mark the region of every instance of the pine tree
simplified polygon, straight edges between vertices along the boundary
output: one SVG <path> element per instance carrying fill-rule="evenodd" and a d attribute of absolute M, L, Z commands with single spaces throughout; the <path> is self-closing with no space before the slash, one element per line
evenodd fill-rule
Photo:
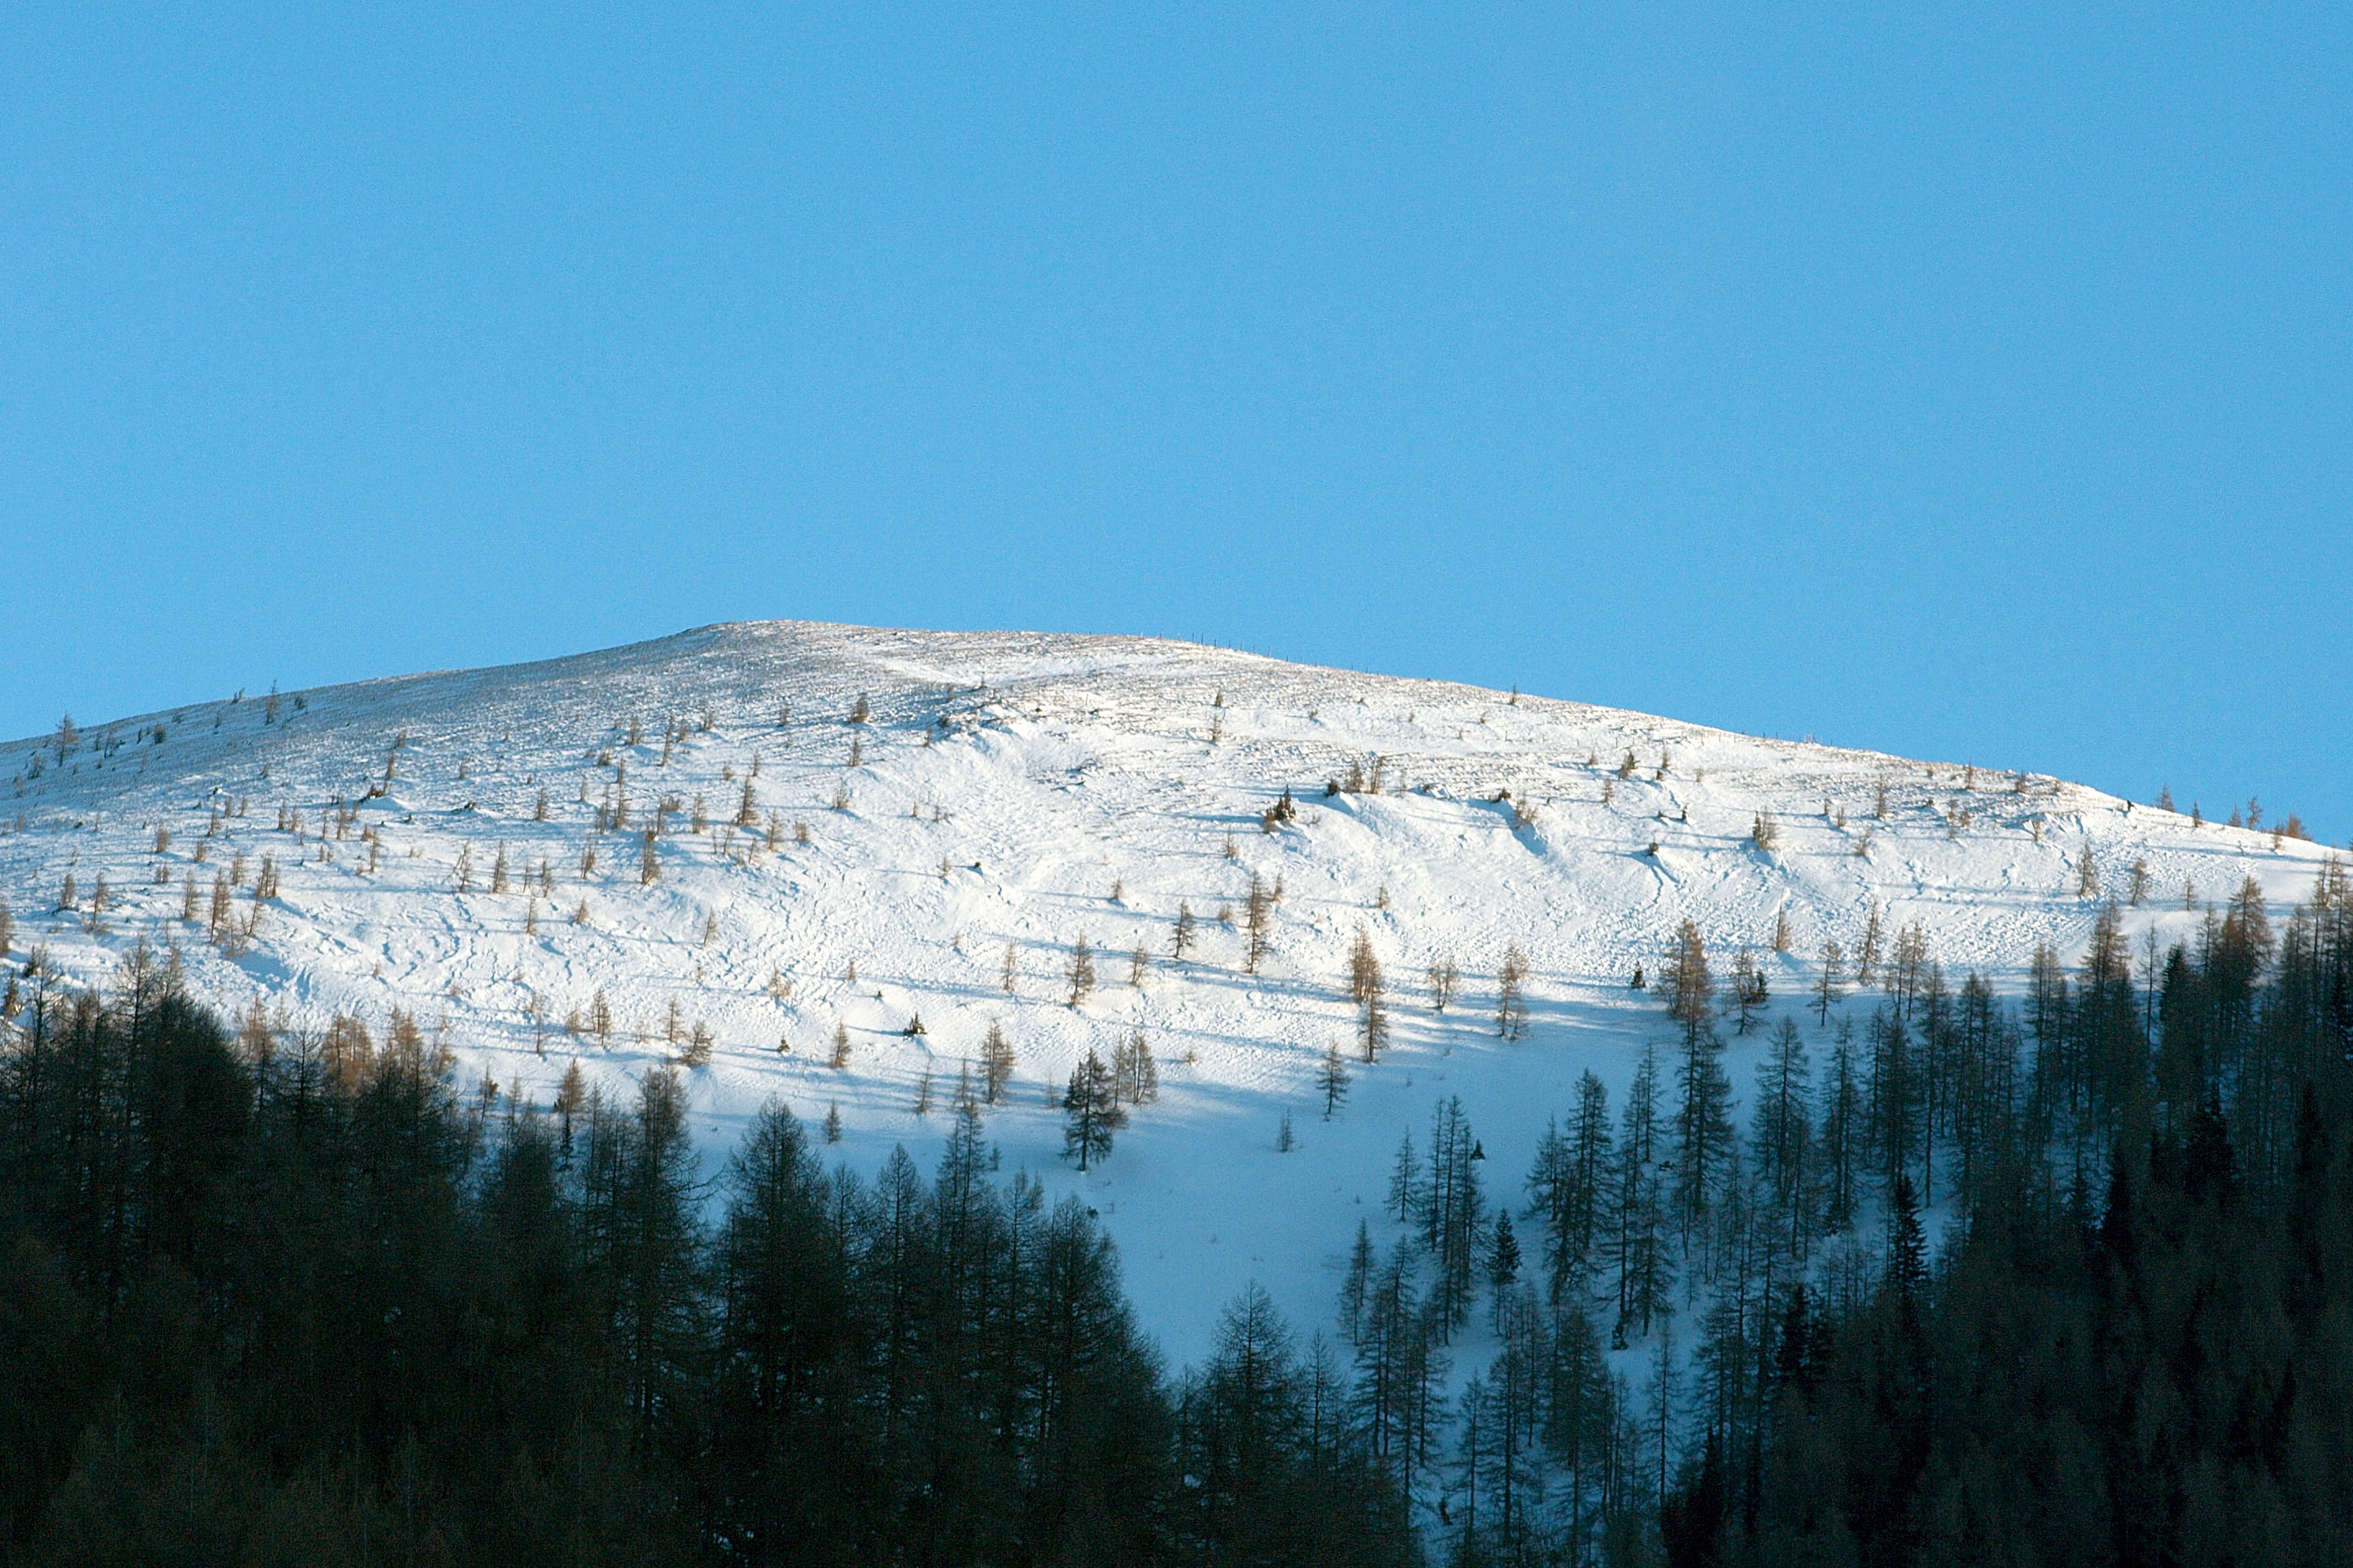
<path fill-rule="evenodd" d="M 1340 1304 L 1341 1330 L 1352 1346 L 1362 1348 L 1365 1340 L 1366 1318 L 1372 1302 L 1377 1258 L 1366 1220 L 1360 1217 L 1358 1229 L 1344 1275 Z"/>
<path fill-rule="evenodd" d="M 1422 1178 L 1409 1128 L 1403 1134 L 1393 1165 L 1385 1207 L 1391 1218 L 1405 1224 L 1417 1213 Z"/>
<path fill-rule="evenodd" d="M 1678 1103 L 1674 1122 L 1677 1216 L 1688 1238 L 1707 1213 L 1733 1154 L 1729 1109 L 1730 1089 L 1722 1067 L 1722 1045 L 1715 1030 L 1711 1003 L 1714 990 L 1702 938 L 1694 923 L 1686 919 L 1662 964 L 1660 988 L 1669 1017 L 1680 1026 L 1683 1037 L 1677 1073 Z"/>
<path fill-rule="evenodd" d="M 1803 1260 L 1805 1237 L 1810 1234 L 1810 1159 L 1811 1152 L 1810 1066 L 1801 1033 L 1793 1019 L 1784 1016 L 1774 1034 L 1766 1060 L 1758 1068 L 1759 1081 L 1753 1137 L 1759 1186 L 1786 1223 L 1776 1231 L 1794 1258 Z"/>
<path fill-rule="evenodd" d="M 1441 954 L 1428 966 L 1427 978 L 1434 1011 L 1442 1015 L 1455 995 L 1460 984 L 1460 972 L 1452 953 L 1447 952 Z"/>
<path fill-rule="evenodd" d="M 1157 1100 L 1156 1066 L 1145 1033 L 1139 1029 L 1131 1032 L 1115 1048 L 1113 1068 L 1114 1098 L 1129 1105 L 1140 1105 Z"/>
<path fill-rule="evenodd" d="M 1685 1047 L 1712 1028 L 1713 984 L 1703 940 L 1694 921 L 1685 918 L 1663 961 L 1658 987 L 1668 1016 L 1680 1027 Z"/>
<path fill-rule="evenodd" d="M 1729 1005 L 1736 1021 L 1736 1035 L 1744 1036 L 1753 1027 L 1769 998 L 1766 977 L 1752 953 L 1744 948 L 1736 957 Z"/>
<path fill-rule="evenodd" d="M 1842 969 L 1843 952 L 1834 938 L 1826 938 L 1821 948 L 1814 993 L 1818 1019 L 1822 1026 L 1827 1026 L 1828 1013 L 1832 1004 L 1840 998 L 1843 975 Z"/>
<path fill-rule="evenodd" d="M 992 1020 L 983 1042 L 981 1058 L 984 1098 L 988 1104 L 994 1106 L 1012 1076 L 1016 1064 L 1014 1049 L 1000 1022 Z"/>
<path fill-rule="evenodd" d="M 1507 1040 L 1516 1040 L 1524 1037 L 1527 1027 L 1528 1013 L 1525 994 L 1525 986 L 1528 972 L 1527 959 L 1518 942 L 1508 943 L 1498 974 L 1495 1016 L 1498 1036 Z"/>
<path fill-rule="evenodd" d="M 1508 1206 L 1498 1206 L 1484 1260 L 1488 1284 L 1499 1330 L 1505 1303 L 1518 1281 L 1522 1260 Z"/>
<path fill-rule="evenodd" d="M 1380 966 L 1373 949 L 1367 928 L 1359 921 L 1350 950 L 1350 993 L 1352 1001 L 1361 1006 L 1379 984 Z"/>
<path fill-rule="evenodd" d="M 1888 1284 L 1907 1303 L 1918 1300 L 1927 1278 L 1926 1237 L 1919 1218 L 1919 1203 L 1907 1174 L 1898 1173 L 1890 1188 L 1886 1254 Z"/>
<path fill-rule="evenodd" d="M 636 1443 L 644 1450 L 656 1448 L 690 1407 L 703 1297 L 699 1268 L 700 1234 L 693 1148 L 687 1131 L 685 1090 L 673 1071 L 657 1068 L 640 1080 L 638 1108 L 629 1117 L 591 1117 L 591 1142 L 610 1148 L 588 1154 L 590 1234 L 598 1238 L 590 1261 L 592 1274 L 604 1283 L 623 1393 Z"/>
<path fill-rule="evenodd" d="M 1324 1099 L 1324 1120 L 1331 1121 L 1345 1100 L 1352 1079 L 1336 1038 L 1328 1045 L 1319 1074 L 1319 1084 Z"/>
<path fill-rule="evenodd" d="M 1077 941 L 1068 957 L 1065 973 L 1069 1005 L 1073 1008 L 1080 1006 L 1091 993 L 1095 984 L 1095 973 L 1091 946 L 1082 935 Z"/>
<path fill-rule="evenodd" d="M 1125 1125 L 1126 1114 L 1118 1099 L 1112 1075 L 1092 1048 L 1071 1076 L 1062 1104 L 1066 1114 L 1065 1153 L 1076 1153 L 1082 1173 L 1109 1154 L 1114 1131 Z"/>
<path fill-rule="evenodd" d="M 1589 1069 L 1580 1077 L 1577 1107 L 1567 1136 L 1549 1121 L 1526 1184 L 1531 1204 L 1530 1215 L 1542 1221 L 1547 1300 L 1556 1311 L 1563 1302 L 1580 1293 L 1597 1259 L 1599 1232 L 1605 1209 L 1611 1143 L 1605 1086 Z"/>
<path fill-rule="evenodd" d="M 1922 1101 L 1919 1062 L 1910 1033 L 1896 1010 L 1883 1007 L 1875 1012 L 1870 1023 L 1871 1047 L 1866 1090 L 1870 1139 L 1883 1181 L 1890 1189 L 1905 1170 L 1922 1138 L 1921 1121 Z"/>
<path fill-rule="evenodd" d="M 1672 1276 L 1661 1231 L 1663 1220 L 1657 1167 L 1657 1070 L 1655 1055 L 1646 1048 L 1628 1092 L 1618 1142 L 1611 1215 L 1619 1300 L 1612 1342 L 1622 1348 L 1636 1323 L 1642 1337 L 1650 1333 L 1653 1318 L 1668 1309 Z"/>
<path fill-rule="evenodd" d="M 1271 951 L 1271 897 L 1260 874 L 1253 871 L 1245 908 L 1246 958 L 1245 973 L 1255 975 Z"/>
<path fill-rule="evenodd" d="M 1831 1235 L 1848 1229 L 1853 1222 L 1857 1205 L 1857 1177 L 1865 1131 L 1865 1110 L 1861 1079 L 1854 1058 L 1850 1020 L 1841 1019 L 1824 1089 L 1819 1155 L 1821 1173 L 1821 1219 L 1823 1229 Z"/>
<path fill-rule="evenodd" d="M 1389 1027 L 1382 967 L 1372 948 L 1368 932 L 1360 925 L 1352 955 L 1351 986 L 1359 1008 L 1359 1038 L 1366 1063 L 1373 1062 L 1388 1042 Z"/>
<path fill-rule="evenodd" d="M 1874 984 L 1875 973 L 1882 949 L 1883 925 L 1879 904 L 1875 899 L 1868 906 L 1864 930 L 1857 950 L 1856 982 L 1866 986 Z"/>
<path fill-rule="evenodd" d="M 1172 958 L 1181 961 L 1196 938 L 1197 921 L 1188 901 L 1181 900 L 1172 933 Z"/>
<path fill-rule="evenodd" d="M 1442 1325 L 1441 1337 L 1466 1323 L 1474 1289 L 1485 1202 L 1476 1165 L 1485 1157 L 1464 1116 L 1459 1095 L 1439 1102 L 1433 1112 L 1430 1155 L 1426 1181 L 1416 1196 L 1421 1239 L 1438 1267 L 1431 1301 Z"/>

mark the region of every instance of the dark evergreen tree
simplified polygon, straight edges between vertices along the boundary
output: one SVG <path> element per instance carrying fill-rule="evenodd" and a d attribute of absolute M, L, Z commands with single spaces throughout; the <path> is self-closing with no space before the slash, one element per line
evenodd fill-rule
<path fill-rule="evenodd" d="M 1062 1104 L 1065 1114 L 1065 1153 L 1077 1155 L 1082 1172 L 1110 1153 L 1113 1133 L 1125 1124 L 1126 1113 L 1119 1100 L 1112 1074 L 1092 1049 L 1071 1074 Z"/>

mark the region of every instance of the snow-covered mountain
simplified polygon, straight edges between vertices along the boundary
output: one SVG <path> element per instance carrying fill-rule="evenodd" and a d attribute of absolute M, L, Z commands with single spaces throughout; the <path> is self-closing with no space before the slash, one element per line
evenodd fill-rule
<path fill-rule="evenodd" d="M 721 1155 L 747 1114 L 776 1095 L 813 1123 L 839 1110 L 842 1157 L 871 1168 L 897 1142 L 930 1164 L 946 1131 L 957 1078 L 1001 1024 L 1018 1063 L 987 1126 L 1006 1162 L 1087 1194 L 1121 1244 L 1130 1291 L 1176 1359 L 1198 1355 L 1218 1305 L 1256 1277 L 1303 1328 L 1328 1321 L 1340 1256 L 1363 1215 L 1380 1232 L 1390 1151 L 1440 1096 L 1459 1096 L 1490 1157 L 1490 1190 L 1515 1195 L 1535 1140 L 1588 1067 L 1616 1086 L 1665 1020 L 1630 980 L 1690 918 L 1723 969 L 1744 946 L 1761 963 L 1778 1011 L 1799 1005 L 1826 938 L 1854 950 L 1874 900 L 1887 931 L 1921 921 L 1938 961 L 2015 992 L 2036 943 L 2080 949 L 2104 897 L 2126 900 L 2129 929 L 2183 936 L 2251 874 L 2276 904 L 2306 896 L 2325 850 L 2133 804 L 2050 778 L 1750 737 L 1567 701 L 1303 667 L 1210 647 L 1133 637 L 921 633 L 773 622 L 721 626 L 565 660 L 200 703 L 1 746 L 0 895 L 14 911 L 17 960 L 39 945 L 55 973 L 99 983 L 134 940 L 177 946 L 198 990 L 231 1006 L 262 996 L 295 1029 L 353 1014 L 380 1034 L 397 1007 L 448 1041 L 463 1074 L 545 1104 L 569 1061 L 612 1086 L 710 1037 L 710 1062 L 688 1071 L 698 1129 Z M 1063 1161 L 1060 1089 L 1090 1047 L 1104 1057 L 1139 1030 L 1157 1060 L 1160 1093 L 1085 1174 Z M 1361 929 L 1386 970 L 1394 1041 L 1373 1066 L 1360 1060 L 1349 952 Z M 1525 1037 L 1497 1037 L 1494 977 L 1513 943 L 1528 958 Z M 1246 905 L 1252 877 L 1279 892 L 1257 973 L 1246 973 Z M 1349 1098 L 1327 1121 L 1317 1072 L 1335 1039 L 1353 1062 Z M 1453 1006 L 1432 1008 L 1427 972 L 1451 956 L 1463 977 Z M 1080 942 L 1092 952 L 1095 987 L 1074 1005 L 1068 974 Z M 1190 905 L 1199 934 L 1182 961 L 1171 955 L 1179 907 Z M 239 934 L 210 942 L 217 876 Z M 661 812 L 655 880 L 644 881 L 645 828 Z"/>

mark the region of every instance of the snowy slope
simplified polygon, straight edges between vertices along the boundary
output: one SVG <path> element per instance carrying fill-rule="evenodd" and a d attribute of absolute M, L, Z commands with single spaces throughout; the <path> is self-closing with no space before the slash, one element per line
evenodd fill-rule
<path fill-rule="evenodd" d="M 301 1028 L 352 1012 L 379 1032 L 396 1006 L 446 1032 L 469 1086 L 485 1075 L 543 1104 L 569 1059 L 614 1086 L 676 1053 L 661 1036 L 670 1003 L 716 1037 L 691 1094 L 714 1153 L 771 1095 L 814 1122 L 839 1106 L 845 1157 L 870 1169 L 899 1142 L 928 1166 L 945 1133 L 955 1076 L 997 1020 L 1019 1052 L 1013 1090 L 988 1122 L 1006 1161 L 1087 1193 L 1120 1241 L 1131 1291 L 1176 1360 L 1198 1354 L 1218 1305 L 1257 1277 L 1303 1329 L 1328 1321 L 1341 1250 L 1378 1205 L 1400 1130 L 1425 1127 L 1434 1097 L 1459 1093 L 1487 1150 L 1489 1193 L 1515 1197 L 1535 1140 L 1588 1066 L 1618 1089 L 1663 1019 L 1627 981 L 1691 917 L 1724 966 L 1743 944 L 1767 963 L 1778 1010 L 1796 1007 L 1825 936 L 1852 946 L 1873 899 L 1894 926 L 1923 920 L 1937 960 L 2014 992 L 2036 942 L 2080 949 L 2098 907 L 2078 892 L 2081 858 L 2119 895 L 2143 861 L 2150 894 L 2127 924 L 2186 936 L 2201 918 L 2183 898 L 2222 899 L 2253 873 L 2279 905 L 2307 893 L 2324 849 L 2190 820 L 2055 781 L 1744 736 L 1575 703 L 1302 667 L 1199 646 L 1131 638 L 902 632 L 778 622 L 706 628 L 635 647 L 522 667 L 412 677 L 185 707 L 93 727 L 60 759 L 54 736 L 0 746 L 0 896 L 63 973 L 100 981 L 132 940 L 178 944 L 200 990 L 234 1004 L 262 994 Z M 1080 1056 L 1140 1028 L 1159 1060 L 1162 1094 L 1083 1178 L 1060 1159 L 1060 1116 L 1046 1103 Z M 1397 1041 L 1327 1124 L 1314 1079 L 1328 1041 L 1354 1042 L 1347 949 L 1362 925 L 1388 969 Z M 229 957 L 204 941 L 212 878 L 242 853 L 248 882 L 267 854 L 280 879 L 248 952 Z M 1499 1042 L 1490 1016 L 1493 972 L 1514 941 L 1530 955 L 1533 1027 L 1521 1042 Z M 1242 973 L 1241 907 L 1253 870 L 1284 889 L 1262 973 Z M 660 879 L 641 887 L 639 826 L 666 795 L 683 806 L 659 844 Z M 100 930 L 55 907 L 69 873 L 83 895 L 102 874 L 113 896 Z M 1448 952 L 1466 977 L 1460 1005 L 1433 1014 L 1421 975 Z M 603 989 L 618 1023 L 609 1048 L 561 1029 Z M 1098 988 L 1073 1008 L 1061 977 L 1080 939 L 1095 951 Z M 1325 795 L 1325 783 L 1379 757 L 1385 792 Z M 1180 900 L 1201 918 L 1201 942 L 1183 963 L 1167 957 Z M 632 827 L 596 832 L 618 775 Z M 1289 786 L 1297 821 L 1262 834 L 1260 815 Z M 761 831 L 726 827 L 751 777 Z M 1128 952 L 1140 941 L 1154 960 L 1140 989 L 1128 985 Z M 318 830 L 338 796 L 353 813 L 342 837 Z M 838 1024 L 852 1037 L 848 1068 L 827 1065 Z M 1775 849 L 1751 840 L 1759 811 L 1778 822 Z M 913 1110 L 925 1069 L 934 1076 L 932 1114 Z M 514 886 L 488 890 L 502 847 Z M 1778 914 L 1790 925 L 1789 952 L 1770 951 Z M 523 890 L 545 861 L 554 897 Z M 1286 1108 L 1299 1147 L 1274 1150 Z M 180 920 L 193 873 L 199 923 Z M 690 731 L 662 760 L 670 720 Z"/>

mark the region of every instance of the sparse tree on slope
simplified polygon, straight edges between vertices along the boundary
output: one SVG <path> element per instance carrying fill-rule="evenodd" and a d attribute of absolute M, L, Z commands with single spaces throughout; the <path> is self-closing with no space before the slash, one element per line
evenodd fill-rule
<path fill-rule="evenodd" d="M 1508 944 L 1498 974 L 1495 1017 L 1498 1037 L 1509 1040 L 1516 1040 L 1525 1036 L 1528 1017 L 1525 991 L 1528 972 L 1528 960 L 1516 942 Z"/>
<path fill-rule="evenodd" d="M 1245 907 L 1246 973 L 1255 975 L 1271 951 L 1271 895 L 1260 874 L 1253 872 Z"/>
<path fill-rule="evenodd" d="M 1119 1101 L 1113 1075 L 1092 1048 L 1071 1076 L 1064 1099 L 1066 1155 L 1076 1153 L 1082 1173 L 1111 1152 L 1113 1132 L 1125 1125 L 1126 1112 Z"/>

